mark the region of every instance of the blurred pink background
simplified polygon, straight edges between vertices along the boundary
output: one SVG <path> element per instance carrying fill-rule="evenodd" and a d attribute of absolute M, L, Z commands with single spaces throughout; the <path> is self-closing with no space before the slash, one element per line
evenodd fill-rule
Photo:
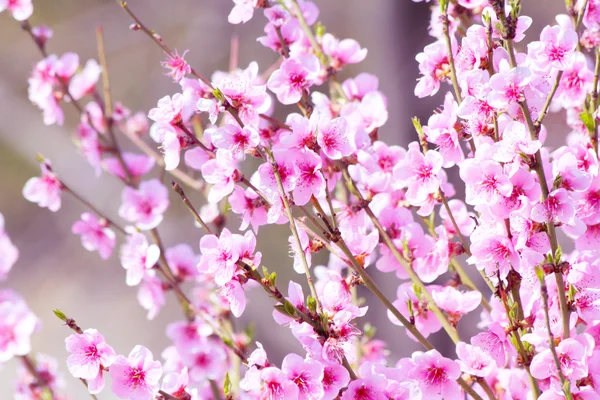
<path fill-rule="evenodd" d="M 35 156 L 38 152 L 50 159 L 61 178 L 110 217 L 116 218 L 122 187 L 120 182 L 106 174 L 94 180 L 92 168 L 76 153 L 69 137 L 78 119 L 71 108 L 65 107 L 67 119 L 64 127 L 42 125 L 41 113 L 27 100 L 27 79 L 34 63 L 40 59 L 37 49 L 17 23 L 5 13 L 0 15 L 0 188 L 0 211 L 5 217 L 7 230 L 22 254 L 2 288 L 13 288 L 25 297 L 30 307 L 40 317 L 43 327 L 33 337 L 33 350 L 57 357 L 64 373 L 67 394 L 74 399 L 87 398 L 82 384 L 69 375 L 63 364 L 67 356 L 63 340 L 71 332 L 52 315 L 52 309 L 59 308 L 77 320 L 81 327 L 99 329 L 118 353 L 127 354 L 136 343 L 149 347 L 157 358 L 168 343 L 163 330 L 167 323 L 183 317 L 173 296 L 168 294 L 168 304 L 154 321 L 146 321 L 144 310 L 137 304 L 136 289 L 125 286 L 124 272 L 115 253 L 107 263 L 83 249 L 78 238 L 70 233 L 71 225 L 85 209 L 66 195 L 61 211 L 53 213 L 25 201 L 20 193 L 27 178 L 38 174 Z M 369 50 L 366 61 L 343 71 L 342 78 L 354 76 L 359 72 L 373 73 L 380 78 L 380 88 L 388 97 L 390 116 L 387 125 L 380 130 L 380 137 L 389 143 L 405 145 L 416 137 L 409 118 L 417 114 L 425 124 L 432 110 L 442 102 L 441 97 L 417 100 L 412 94 L 418 70 L 414 57 L 432 38 L 427 35 L 428 9 L 427 4 L 393 0 L 366 1 L 356 0 L 316 1 L 321 10 L 319 20 L 338 38 L 352 37 Z M 104 28 L 113 98 L 134 111 L 148 111 L 160 97 L 180 90 L 165 75 L 159 64 L 164 55 L 142 33 L 129 31 L 129 18 L 113 0 L 38 0 L 31 25 L 45 23 L 55 31 L 48 47 L 50 53 L 78 52 L 82 63 L 89 58 L 96 58 L 95 27 L 100 24 Z M 157 31 L 172 48 L 190 51 L 185 59 L 207 77 L 214 71 L 228 69 L 230 39 L 234 33 L 240 37 L 239 65 L 243 67 L 255 59 L 263 71 L 275 61 L 276 55 L 256 42 L 266 22 L 260 11 L 247 25 L 230 26 L 226 19 L 233 3 L 228 0 L 132 0 L 128 3 L 145 24 Z M 249 304 L 238 327 L 254 320 L 258 339 L 264 344 L 272 361 L 278 362 L 287 351 L 302 351 L 287 329 L 277 326 L 271 319 L 272 302 L 261 290 L 249 292 Z M 303 277 L 293 273 L 287 249 L 287 226 L 262 229 L 258 241 L 265 265 L 278 272 L 280 285 L 285 291 L 290 278 L 302 283 Z M 194 227 L 192 219 L 177 199 L 171 197 L 172 205 L 160 230 L 167 247 L 182 242 L 188 243 L 197 251 L 202 232 Z M 368 319 L 378 327 L 377 337 L 389 341 L 392 362 L 420 347 L 405 336 L 404 330 L 389 323 L 384 308 L 370 300 Z M 561 10 L 562 2 L 543 0 L 544 7 L 529 11 L 527 1 L 523 14 L 539 17 L 528 38 L 536 37 L 543 25 L 555 23 L 550 16 L 552 11 Z M 17 361 L 13 360 L 0 368 L 0 399 L 11 398 Z M 398 282 L 371 268 L 372 272 L 386 294 L 394 300 Z M 464 320 L 459 329 L 465 335 L 475 330 L 475 326 Z M 443 335 L 436 335 L 433 340 L 452 353 Z M 187 192 L 196 206 L 201 206 L 201 196 Z M 318 254 L 313 265 L 326 262 L 323 254 Z M 238 229 L 238 220 L 229 220 L 230 228 Z M 126 148 L 130 144 L 122 137 L 120 141 Z M 98 398 L 111 398 L 109 392 Z"/>

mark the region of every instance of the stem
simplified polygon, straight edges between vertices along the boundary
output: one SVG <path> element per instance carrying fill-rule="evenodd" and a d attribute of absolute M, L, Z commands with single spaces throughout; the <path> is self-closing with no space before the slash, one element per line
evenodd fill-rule
<path fill-rule="evenodd" d="M 290 229 L 295 240 L 302 263 L 304 268 L 307 281 L 313 298 L 315 299 L 317 307 L 317 313 L 321 314 L 321 307 L 310 271 L 310 267 L 306 258 L 297 229 L 295 222 L 287 196 L 285 192 L 277 163 L 270 149 L 265 148 L 265 150 L 271 163 L 273 173 L 275 177 L 280 195 L 289 221 Z"/>
<path fill-rule="evenodd" d="M 125 229 L 120 226 L 107 217 L 94 206 L 73 190 L 68 186 L 61 180 L 60 182 L 63 190 L 69 193 L 76 199 L 85 206 L 111 226 L 124 235 L 128 235 Z"/>
<path fill-rule="evenodd" d="M 209 379 L 209 382 L 211 390 L 213 397 L 214 400 L 221 400 L 222 398 L 221 391 L 215 380 L 211 379 Z"/>
<path fill-rule="evenodd" d="M 103 34 L 103 30 L 101 26 L 98 26 L 96 30 L 96 34 L 99 58 L 102 69 L 102 79 L 104 98 L 104 114 L 112 120 L 113 109 L 112 104 L 112 99 L 111 95 L 107 61 L 104 43 Z"/>
<path fill-rule="evenodd" d="M 563 74 L 563 71 L 559 71 L 556 76 L 555 81 L 548 96 L 544 105 L 534 125 L 538 129 L 541 125 L 543 120 L 547 114 L 552 100 L 559 86 L 561 78 Z"/>
<path fill-rule="evenodd" d="M 55 398 L 54 394 L 48 383 L 39 373 L 36 367 L 35 362 L 31 359 L 29 355 L 20 356 L 21 360 L 28 371 L 34 378 L 37 386 L 43 389 L 48 395 L 51 400 Z"/>
<path fill-rule="evenodd" d="M 591 109 L 592 115 L 598 107 L 598 83 L 600 75 L 600 50 L 596 49 L 595 52 L 595 65 L 593 85 L 591 96 Z M 594 132 L 593 130 L 591 141 L 597 156 L 599 155 L 598 134 L 598 123 L 594 117 Z"/>
<path fill-rule="evenodd" d="M 457 223 L 454 217 L 451 209 L 449 205 L 446 197 L 441 188 L 438 192 L 439 196 L 440 197 L 448 215 L 454 227 L 465 252 L 465 253 L 471 257 L 470 246 L 466 239 L 461 232 Z"/>
<path fill-rule="evenodd" d="M 355 190 L 349 187 L 350 191 L 356 195 L 362 204 L 364 204 L 364 209 L 376 228 L 379 232 L 380 236 L 384 243 L 392 253 L 395 259 L 400 263 L 411 279 L 414 285 L 420 288 L 424 295 L 428 303 L 428 307 L 437 317 L 445 330 L 454 343 L 458 343 L 460 339 L 456 330 L 448 320 L 444 314 L 434 301 L 432 296 L 426 288 L 426 287 L 414 271 L 411 266 L 400 253 L 378 219 L 370 208 L 362 195 L 357 189 L 352 179 L 349 175 L 345 165 L 342 171 L 347 185 L 351 185 Z"/>
<path fill-rule="evenodd" d="M 292 0 L 291 3 L 293 9 L 296 17 L 297 18 L 301 28 L 307 37 L 313 49 L 322 62 L 325 58 L 323 51 L 314 34 L 312 30 L 306 21 L 297 0 Z"/>
<path fill-rule="evenodd" d="M 158 390 L 158 393 L 167 400 L 179 400 L 178 398 L 171 395 L 167 393 L 162 390 Z"/>
<path fill-rule="evenodd" d="M 213 234 L 209 226 L 205 223 L 196 210 L 185 194 L 183 190 L 176 182 L 172 182 L 172 186 L 174 190 L 181 198 L 184 204 L 192 214 L 196 220 L 204 230 L 210 234 Z"/>
<path fill-rule="evenodd" d="M 569 382 L 566 380 L 561 368 L 561 364 L 558 358 L 555 346 L 554 337 L 551 328 L 550 323 L 548 301 L 548 294 L 547 287 L 545 281 L 541 280 L 541 291 L 543 302 L 544 315 L 546 328 L 549 336 L 548 341 L 549 347 L 552 354 L 553 358 L 561 384 L 562 389 L 566 399 L 569 400 L 573 400 L 570 390 Z"/>

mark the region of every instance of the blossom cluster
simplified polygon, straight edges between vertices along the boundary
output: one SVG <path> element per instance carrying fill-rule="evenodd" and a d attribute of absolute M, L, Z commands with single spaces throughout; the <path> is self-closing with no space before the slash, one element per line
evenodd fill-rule
<path fill-rule="evenodd" d="M 520 0 L 432 0 L 429 43 L 416 58 L 419 75 L 413 94 L 419 98 L 438 95 L 442 104 L 423 124 L 414 118 L 415 138 L 406 148 L 387 144 L 378 137 L 392 111 L 377 77 L 365 72 L 349 78 L 344 67 L 364 61 L 368 53 L 355 39 L 335 37 L 319 20 L 319 7 L 310 0 L 235 0 L 227 21 L 238 25 L 264 14 L 265 28 L 257 43 L 273 51 L 278 61 L 271 67 L 252 61 L 247 67 L 215 72 L 207 79 L 184 59 L 188 53 L 171 50 L 164 39 L 138 19 L 125 2 L 120 4 L 134 20 L 131 29 L 158 44 L 165 57 L 161 64 L 179 89 L 161 98 L 149 112 L 135 112 L 109 98 L 105 54 L 81 66 L 77 53 L 47 54 L 50 28 L 30 26 L 31 1 L 0 1 L 0 10 L 9 9 L 43 54 L 29 78 L 29 98 L 42 112 L 45 125 L 64 124 L 63 108 L 71 103 L 80 115 L 72 140 L 95 174 L 109 173 L 124 184 L 116 209 L 120 220 L 109 219 L 64 181 L 49 161 L 40 157 L 41 175 L 24 183 L 24 198 L 56 213 L 64 196 L 72 196 L 88 209 L 71 227 L 86 249 L 109 261 L 117 248 L 127 285 L 135 287 L 140 305 L 153 320 L 173 291 L 185 314 L 165 329 L 171 344 L 158 357 L 141 344 L 121 355 L 97 329 L 82 329 L 59 309 L 54 312 L 74 332 L 66 338 L 66 366 L 73 377 L 83 380 L 92 396 L 107 390 L 120 399 L 429 399 L 600 399 L 600 285 L 600 173 L 598 153 L 600 50 L 600 0 L 567 1 L 567 10 L 543 28 L 538 38 L 529 31 L 533 19 L 521 13 Z M 33 354 L 29 340 L 40 324 L 21 297 L 9 290 L 0 293 L 0 362 L 19 356 L 23 362 L 16 388 L 19 399 L 59 398 L 64 382 L 53 359 Z M 249 290 L 261 290 L 272 299 L 274 322 L 288 328 L 302 350 L 288 353 L 280 364 L 269 362 L 267 342 L 257 342 L 250 331 L 234 331 L 232 321 L 246 311 Z M 397 329 L 424 348 L 394 360 L 372 325 L 358 322 L 370 310 L 356 294 L 363 285 L 389 312 L 385 329 Z M 257 249 L 265 225 L 288 225 L 290 264 L 299 278 L 282 285 Z M 174 190 L 202 230 L 195 243 L 166 245 L 158 230 L 168 217 L 170 189 Z M 0 278 L 4 279 L 19 256 L 0 218 Z M 373 270 L 396 276 L 396 296 L 388 299 L 371 277 Z M 440 332 L 455 343 L 450 352 L 435 348 L 429 337 Z M 479 319 L 476 335 L 465 337 L 458 332 L 466 317 Z M 567 129 L 548 124 L 549 111 L 565 117 Z M 198 211 L 184 192 L 201 194 L 206 202 Z M 312 254 L 328 253 L 328 265 L 315 265 Z M 131 141 L 140 152 L 121 151 L 120 140 Z M 156 174 L 156 168 L 174 178 L 171 189 Z M 296 108 L 284 118 L 277 117 L 283 105 Z M 460 178 L 453 182 L 447 177 L 454 169 Z M 567 143 L 556 147 L 557 138 L 565 136 Z M 233 214 L 239 218 L 238 224 L 227 224 Z"/>

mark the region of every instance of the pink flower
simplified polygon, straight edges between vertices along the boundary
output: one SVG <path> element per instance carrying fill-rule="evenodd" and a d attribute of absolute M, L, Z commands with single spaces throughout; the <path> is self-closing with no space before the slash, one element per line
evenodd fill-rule
<path fill-rule="evenodd" d="M 531 219 L 537 222 L 543 223 L 550 222 L 557 224 L 558 223 L 569 225 L 575 225 L 575 207 L 568 193 L 565 189 L 560 188 L 550 193 L 546 200 L 533 206 L 531 210 Z"/>
<path fill-rule="evenodd" d="M 221 289 L 219 293 L 225 300 L 229 305 L 231 311 L 234 316 L 238 318 L 241 316 L 245 309 L 247 302 L 246 296 L 243 288 L 239 281 L 235 279 L 230 279 Z"/>
<path fill-rule="evenodd" d="M 37 203 L 40 207 L 47 208 L 51 211 L 55 212 L 59 210 L 61 206 L 61 195 L 63 187 L 59 179 L 52 170 L 50 162 L 45 159 L 41 164 L 42 176 L 31 178 L 27 181 L 23 189 L 23 195 L 25 199 L 31 202 Z"/>
<path fill-rule="evenodd" d="M 167 75 L 171 77 L 175 83 L 179 83 L 186 75 L 191 73 L 191 68 L 188 64 L 184 59 L 185 55 L 189 51 L 187 50 L 180 56 L 175 49 L 175 53 L 171 55 L 167 54 L 167 60 L 160 63 L 164 68 L 168 70 Z"/>
<path fill-rule="evenodd" d="M 191 246 L 187 244 L 179 244 L 169 248 L 165 251 L 165 256 L 171 269 L 179 279 L 185 280 L 198 276 L 197 265 L 199 258 L 194 252 Z"/>
<path fill-rule="evenodd" d="M 189 380 L 188 371 L 187 367 L 184 367 L 180 373 L 176 372 L 169 373 L 164 376 L 162 385 L 161 386 L 161 390 L 162 390 L 176 398 L 180 398 L 184 399 L 188 396 L 192 398 L 188 391 Z"/>
<path fill-rule="evenodd" d="M 4 222 L 4 217 L 0 212 L 0 281 L 5 279 L 12 267 L 16 262 L 19 256 L 19 252 L 17 247 L 13 245 L 12 241 L 8 235 L 5 231 Z"/>
<path fill-rule="evenodd" d="M 183 94 L 177 93 L 172 97 L 166 96 L 160 99 L 159 100 L 156 108 L 151 109 L 148 114 L 148 117 L 155 122 L 160 122 L 166 124 L 176 125 L 181 122 L 181 114 L 183 107 Z"/>
<path fill-rule="evenodd" d="M 494 145 L 495 152 L 494 155 L 494 160 L 507 163 L 512 162 L 515 158 L 519 158 L 520 154 L 533 155 L 541 148 L 541 144 L 539 140 L 531 140 L 528 130 L 523 123 L 515 121 L 511 121 L 504 129 L 502 133 L 502 139 Z"/>
<path fill-rule="evenodd" d="M 490 106 L 499 109 L 507 108 L 509 105 L 522 102 L 524 98 L 524 90 L 531 80 L 531 71 L 526 67 L 521 66 L 508 70 L 508 65 L 499 72 L 493 75 L 490 80 L 490 85 L 491 89 L 487 99 Z"/>
<path fill-rule="evenodd" d="M 296 205 L 300 206 L 304 205 L 310 201 L 311 196 L 320 197 L 324 195 L 325 185 L 325 181 L 320 170 L 322 165 L 321 158 L 311 150 L 302 150 L 295 153 L 296 158 L 295 162 L 299 172 L 295 187 L 293 191 L 294 201 Z"/>
<path fill-rule="evenodd" d="M 288 379 L 285 373 L 275 367 L 266 367 L 260 371 L 260 378 L 262 382 L 260 399 L 279 400 L 294 399 L 299 398 L 299 389 L 292 381 Z"/>
<path fill-rule="evenodd" d="M 89 213 L 83 213 L 81 216 L 81 220 L 75 222 L 72 227 L 72 233 L 81 235 L 81 241 L 84 248 L 89 251 L 98 251 L 101 258 L 105 260 L 109 258 L 116 243 L 115 233 L 107 227 L 108 223 L 106 221 L 98 219 L 96 215 Z"/>
<path fill-rule="evenodd" d="M 414 95 L 420 98 L 434 95 L 439 91 L 441 81 L 449 77 L 450 69 L 448 58 L 447 45 L 442 41 L 438 41 L 425 47 L 422 53 L 417 54 L 416 59 L 419 64 L 419 71 L 422 76 L 419 80 L 414 90 Z"/>
<path fill-rule="evenodd" d="M 458 321 L 461 317 L 477 308 L 481 302 L 482 297 L 481 292 L 477 291 L 460 292 L 460 291 L 451 286 L 447 286 L 440 290 L 436 290 L 432 292 L 432 296 L 438 307 L 446 312 L 453 320 Z"/>
<path fill-rule="evenodd" d="M 324 375 L 324 369 L 320 362 L 311 359 L 305 360 L 298 355 L 293 353 L 288 355 L 283 359 L 282 366 L 282 371 L 287 377 L 291 381 L 298 387 L 299 395 L 298 400 L 311 400 L 322 399 L 324 395 L 324 391 L 322 382 Z"/>
<path fill-rule="evenodd" d="M 145 271 L 145 272 L 138 288 L 137 298 L 139 303 L 144 309 L 148 311 L 147 315 L 147 319 L 150 320 L 154 319 L 166 302 L 165 293 L 162 280 L 156 276 L 156 270 L 150 269 Z"/>
<path fill-rule="evenodd" d="M 461 372 L 459 364 L 452 360 L 444 357 L 436 350 L 431 350 L 426 352 L 417 352 L 413 353 L 412 358 L 414 365 L 413 369 L 410 371 L 409 376 L 418 382 L 422 392 L 424 399 L 432 400 L 451 399 L 456 399 L 460 398 L 460 389 L 456 381 L 460 376 Z"/>
<path fill-rule="evenodd" d="M 481 161 L 473 159 L 468 159 L 460 165 L 460 177 L 466 184 L 465 202 L 472 205 L 483 204 L 493 204 L 498 202 L 505 197 L 510 196 L 513 190 L 513 185 L 503 171 L 501 166 L 495 162 L 489 161 Z"/>
<path fill-rule="evenodd" d="M 252 18 L 254 12 L 254 8 L 257 4 L 258 0 L 233 0 L 235 4 L 228 17 L 229 23 L 234 24 L 244 23 L 248 21 Z"/>
<path fill-rule="evenodd" d="M 146 348 L 137 344 L 127 358 L 121 355 L 117 356 L 114 362 L 110 368 L 110 372 L 112 379 L 112 390 L 115 395 L 121 399 L 144 400 L 152 400 L 158 387 L 159 380 L 163 372 L 160 361 L 154 361 L 152 353 Z"/>
<path fill-rule="evenodd" d="M 67 360 L 67 365 L 70 372 L 74 377 L 87 380 L 88 390 L 91 394 L 96 394 L 102 391 L 104 384 L 103 370 L 111 366 L 116 356 L 114 350 L 105 341 L 104 337 L 95 329 L 87 329 L 81 334 L 74 334 L 66 338 L 65 342 L 67 351 L 71 353 Z"/>
<path fill-rule="evenodd" d="M 200 250 L 202 255 L 198 267 L 200 272 L 213 274 L 218 285 L 223 286 L 233 278 L 236 268 L 236 264 L 239 259 L 239 247 L 230 231 L 225 227 L 219 237 L 212 235 L 206 235 L 201 238 L 200 243 Z"/>
<path fill-rule="evenodd" d="M 136 224 L 139 229 L 146 230 L 152 229 L 159 225 L 163 218 L 163 215 L 169 206 L 168 191 L 165 186 L 163 186 L 157 178 L 152 180 L 140 182 L 138 190 L 128 186 L 124 188 L 122 194 L 122 203 L 119 209 L 119 215 L 128 221 Z"/>
<path fill-rule="evenodd" d="M 584 101 L 587 94 L 589 93 L 593 86 L 594 73 L 588 68 L 586 59 L 584 54 L 580 52 L 574 52 L 573 61 L 569 67 L 565 69 L 560 82 L 560 85 L 555 96 L 565 108 L 576 107 Z"/>
<path fill-rule="evenodd" d="M 277 166 L 277 170 L 280 177 L 283 189 L 286 193 L 294 190 L 298 176 L 298 170 L 292 156 L 294 154 L 290 151 L 284 149 L 274 151 L 273 154 Z M 272 163 L 267 161 L 258 167 L 258 173 L 260 180 L 261 186 L 266 189 L 275 193 L 279 193 L 279 186 L 273 168 Z"/>
<path fill-rule="evenodd" d="M 231 152 L 220 148 L 216 153 L 216 158 L 208 161 L 203 164 L 201 168 L 202 174 L 207 183 L 212 184 L 212 186 L 208 195 L 208 201 L 215 204 L 228 195 L 233 191 L 235 185 L 234 174 L 236 170 L 237 164 Z"/>
<path fill-rule="evenodd" d="M 552 68 L 563 70 L 570 66 L 574 58 L 574 51 L 578 42 L 578 34 L 570 27 L 564 27 L 557 25 L 553 26 L 546 26 L 542 31 L 540 37 L 541 41 L 533 42 L 528 45 L 528 54 L 534 64 L 540 69 L 545 70 Z"/>
<path fill-rule="evenodd" d="M 506 362 L 506 351 L 509 345 L 504 329 L 499 323 L 493 323 L 487 331 L 481 332 L 471 338 L 471 344 L 480 348 L 491 356 L 496 363 L 498 367 L 503 367 Z"/>
<path fill-rule="evenodd" d="M 333 362 L 323 362 L 324 370 L 322 382 L 324 391 L 322 399 L 325 400 L 333 400 L 338 397 L 340 390 L 347 386 L 350 380 L 348 371 L 340 364 Z"/>
<path fill-rule="evenodd" d="M 276 94 L 279 101 L 283 104 L 293 104 L 299 102 L 307 89 L 314 84 L 318 76 L 320 69 L 320 64 L 318 58 L 311 54 L 304 54 L 294 58 L 286 59 L 281 65 L 280 69 L 274 71 L 267 83 L 267 87 Z"/>
<path fill-rule="evenodd" d="M 501 278 L 505 278 L 511 267 L 518 268 L 520 265 L 520 258 L 510 239 L 505 236 L 496 234 L 492 232 L 484 236 L 477 238 L 477 240 L 472 239 L 471 250 L 472 256 L 467 259 L 468 264 L 475 264 L 479 270 L 484 270 L 488 276 L 495 276 L 498 271 Z"/>
<path fill-rule="evenodd" d="M 31 0 L 0 0 L 0 12 L 7 10 L 11 13 L 14 19 L 18 21 L 24 21 L 28 19 L 32 15 L 33 11 L 33 6 Z"/>
<path fill-rule="evenodd" d="M 562 340 L 556 347 L 556 351 L 564 376 L 573 382 L 588 376 L 588 368 L 585 347 L 578 341 L 572 338 Z M 531 362 L 530 368 L 532 376 L 537 379 L 543 379 L 550 378 L 554 380 L 558 380 L 558 374 L 554 360 L 550 349 L 546 349 L 535 355 Z"/>
<path fill-rule="evenodd" d="M 345 118 L 340 118 L 330 119 L 325 116 L 319 120 L 317 138 L 317 142 L 327 157 L 333 160 L 337 160 L 350 155 L 355 151 L 349 134 L 349 130 L 347 122 Z"/>
<path fill-rule="evenodd" d="M 227 124 L 222 128 L 218 128 L 211 132 L 211 140 L 215 147 L 222 149 L 229 150 L 236 158 L 241 159 L 245 158 L 245 153 L 258 145 L 260 140 L 258 132 L 253 128 L 249 126 L 241 128 L 236 124 Z"/>
<path fill-rule="evenodd" d="M 69 93 L 73 99 L 78 100 L 86 95 L 91 93 L 95 90 L 95 86 L 102 72 L 102 68 L 100 66 L 95 60 L 92 59 L 87 61 L 85 67 L 73 77 L 69 83 Z"/>
<path fill-rule="evenodd" d="M 124 163 L 125 163 L 130 174 L 134 177 L 140 177 L 146 174 L 154 167 L 155 163 L 154 159 L 146 155 L 127 152 L 122 153 Z M 105 167 L 108 172 L 122 179 L 126 179 L 126 174 L 120 161 L 115 157 L 106 157 L 103 161 Z"/>
<path fill-rule="evenodd" d="M 38 319 L 30 310 L 22 298 L 11 290 L 6 289 L 0 292 L 0 362 L 5 362 L 16 356 L 23 356 L 27 354 L 31 351 L 31 336 L 38 326 Z"/>
<path fill-rule="evenodd" d="M 228 200 L 231 206 L 232 211 L 237 214 L 241 214 L 242 224 L 239 230 L 245 230 L 250 224 L 255 233 L 258 231 L 258 227 L 267 223 L 267 212 L 264 201 L 251 189 L 247 189 L 245 190 L 236 186 Z"/>
<path fill-rule="evenodd" d="M 121 246 L 120 253 L 120 258 L 122 266 L 127 270 L 126 283 L 130 286 L 135 286 L 139 284 L 149 269 L 153 268 L 158 261 L 160 254 L 160 250 L 158 246 L 154 244 L 150 245 L 144 235 L 140 233 L 134 233 L 128 237 L 126 242 Z"/>
<path fill-rule="evenodd" d="M 456 351 L 458 358 L 458 363 L 460 366 L 462 371 L 473 376 L 486 377 L 493 371 L 495 364 L 491 356 L 482 349 L 478 347 L 467 344 L 463 342 L 459 342 L 456 346 Z"/>
<path fill-rule="evenodd" d="M 340 70 L 345 65 L 358 63 L 364 60 L 367 55 L 367 49 L 361 49 L 359 43 L 352 39 L 339 40 L 329 33 L 326 33 L 322 39 L 323 52 L 331 58 L 333 68 Z"/>
<path fill-rule="evenodd" d="M 439 174 L 441 170 L 443 162 L 443 158 L 437 151 L 431 150 L 424 155 L 420 150 L 418 143 L 414 142 L 409 145 L 409 149 L 405 158 L 394 167 L 394 177 L 399 180 L 400 184 L 408 188 L 406 195 L 407 200 L 412 203 L 419 203 L 424 201 L 428 195 L 438 192 L 440 184 Z"/>

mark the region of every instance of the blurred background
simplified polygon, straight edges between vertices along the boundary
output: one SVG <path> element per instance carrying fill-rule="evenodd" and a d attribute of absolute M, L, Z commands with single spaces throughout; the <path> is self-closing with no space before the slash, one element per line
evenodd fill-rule
<path fill-rule="evenodd" d="M 66 392 L 72 399 L 87 398 L 83 386 L 68 374 L 65 365 L 64 337 L 72 333 L 52 315 L 52 309 L 60 308 L 85 328 L 98 328 L 118 353 L 127 354 L 136 343 L 151 349 L 157 359 L 168 342 L 164 333 L 165 324 L 183 317 L 174 298 L 169 292 L 166 305 L 155 320 L 148 322 L 136 299 L 137 289 L 125 285 L 125 273 L 115 253 L 107 263 L 83 249 L 77 236 L 70 234 L 71 225 L 85 209 L 65 195 L 62 209 L 56 214 L 27 202 L 21 197 L 21 189 L 28 178 L 39 173 L 35 157 L 38 152 L 49 158 L 63 180 L 93 203 L 108 216 L 116 219 L 122 187 L 120 182 L 106 174 L 94 180 L 92 168 L 76 153 L 69 136 L 79 118 L 67 107 L 64 127 L 42 125 L 41 113 L 27 100 L 27 79 L 34 63 L 41 59 L 37 48 L 9 15 L 3 12 L 0 17 L 0 211 L 5 217 L 7 230 L 21 254 L 7 281 L 0 284 L 0 288 L 13 288 L 25 297 L 30 307 L 42 321 L 42 329 L 33 335 L 33 351 L 55 356 L 65 374 Z M 390 116 L 387 124 L 380 130 L 380 137 L 389 143 L 405 145 L 416 137 L 409 118 L 417 114 L 425 124 L 432 110 L 442 104 L 441 96 L 418 100 L 412 95 L 418 71 L 414 56 L 434 40 L 427 35 L 428 5 L 405 0 L 380 0 L 376 2 L 357 0 L 316 1 L 321 10 L 319 18 L 330 32 L 340 38 L 352 37 L 369 50 L 367 60 L 343 71 L 342 79 L 362 72 L 374 73 L 380 80 L 380 88 L 388 98 Z M 49 53 L 78 52 L 82 63 L 96 56 L 95 27 L 100 25 L 104 28 L 113 98 L 132 110 L 148 112 L 159 98 L 179 91 L 159 66 L 164 54 L 141 33 L 129 31 L 129 17 L 111 0 L 35 0 L 31 25 L 48 24 L 55 32 L 48 46 Z M 171 47 L 182 51 L 189 49 L 186 60 L 207 77 L 215 70 L 228 70 L 230 41 L 233 34 L 240 36 L 239 65 L 243 68 L 256 59 L 264 72 L 276 59 L 276 55 L 256 42 L 266 22 L 260 11 L 246 25 L 229 25 L 226 18 L 234 3 L 228 0 L 129 0 L 129 5 L 146 25 L 156 30 Z M 271 300 L 260 290 L 249 292 L 249 303 L 239 326 L 256 321 L 256 339 L 264 344 L 272 361 L 277 362 L 289 351 L 301 349 L 287 329 L 277 326 L 271 318 Z M 278 273 L 282 289 L 290 278 L 301 281 L 301 277 L 293 273 L 287 249 L 287 227 L 261 229 L 258 247 L 263 253 L 263 263 Z M 180 202 L 173 198 L 165 221 L 160 228 L 166 247 L 185 241 L 197 251 L 201 234 Z M 392 362 L 420 347 L 405 337 L 404 330 L 390 323 L 383 308 L 375 301 L 370 301 L 369 319 L 379 328 L 376 337 L 388 341 Z M 525 2 L 524 14 L 534 17 L 534 26 L 528 33 L 529 38 L 537 37 L 542 26 L 555 23 L 550 17 L 564 6 L 562 1 L 541 0 L 537 2 Z M 0 367 L 0 399 L 11 398 L 16 364 L 14 360 Z M 372 267 L 371 272 L 387 295 L 394 300 L 398 280 L 387 278 Z M 450 355 L 453 351 L 442 334 L 433 337 Z M 464 320 L 459 329 L 466 335 L 477 327 Z M 201 204 L 200 196 L 189 192 L 197 207 Z M 324 255 L 319 255 L 313 264 L 325 263 Z M 237 229 L 238 221 L 230 220 L 230 227 Z M 106 392 L 99 398 L 110 398 Z"/>

